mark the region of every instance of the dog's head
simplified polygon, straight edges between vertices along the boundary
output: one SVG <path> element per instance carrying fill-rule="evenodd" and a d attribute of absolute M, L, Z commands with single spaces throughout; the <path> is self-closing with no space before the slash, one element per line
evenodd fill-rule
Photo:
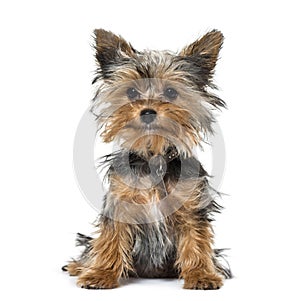
<path fill-rule="evenodd" d="M 172 53 L 168 51 L 146 51 L 140 52 L 136 50 L 127 42 L 123 38 L 105 30 L 95 30 L 95 40 L 96 58 L 99 66 L 94 83 L 101 83 L 96 94 L 93 109 L 101 108 L 99 119 L 102 129 L 101 135 L 106 143 L 115 140 L 120 141 L 122 147 L 143 154 L 163 154 L 171 146 L 175 146 L 180 153 L 189 154 L 194 145 L 200 144 L 203 136 L 208 132 L 212 132 L 212 123 L 214 119 L 212 113 L 213 108 L 224 107 L 225 103 L 219 98 L 207 91 L 215 87 L 212 80 L 214 70 L 223 41 L 223 36 L 221 32 L 213 30 L 191 44 L 178 53 Z"/>

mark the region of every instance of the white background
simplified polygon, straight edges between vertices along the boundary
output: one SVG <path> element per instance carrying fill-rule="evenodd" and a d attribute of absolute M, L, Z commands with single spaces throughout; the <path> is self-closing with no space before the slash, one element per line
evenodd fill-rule
<path fill-rule="evenodd" d="M 118 297 L 124 300 L 138 300 L 150 298 L 158 300 L 270 300 L 276 299 L 299 300 L 299 189 L 299 55 L 299 9 L 296 1 L 68 1 L 28 1 L 2 1 L 0 5 L 0 36 L 1 108 L 0 113 L 1 145 L 0 149 L 1 199 L 0 221 L 1 225 L 1 284 L 0 295 L 2 300 L 113 300 Z M 221 29 L 226 38 L 217 69 L 217 83 L 221 88 L 220 95 L 227 101 L 229 109 L 221 114 L 219 121 L 225 139 L 227 152 L 226 171 L 221 190 L 229 194 L 222 203 L 227 208 L 216 220 L 216 246 L 230 247 L 229 258 L 236 279 L 227 281 L 220 291 L 188 291 L 181 289 L 182 282 L 175 280 L 136 280 L 115 290 L 96 291 L 84 290 L 76 287 L 74 278 L 67 277 L 59 268 L 72 256 L 77 254 L 74 245 L 74 234 L 78 231 L 90 233 L 96 213 L 85 201 L 78 188 L 73 174 L 72 161 L 73 139 L 77 125 L 92 96 L 91 82 L 95 68 L 93 55 L 91 34 L 94 28 L 104 28 L 122 35 L 138 49 L 148 48 L 177 50 L 211 28 Z"/>

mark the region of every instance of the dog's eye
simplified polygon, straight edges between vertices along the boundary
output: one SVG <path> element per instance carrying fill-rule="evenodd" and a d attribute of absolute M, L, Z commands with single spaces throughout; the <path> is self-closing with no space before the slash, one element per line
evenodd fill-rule
<path fill-rule="evenodd" d="M 140 94 L 139 93 L 135 88 L 131 87 L 132 88 L 128 88 L 127 91 L 127 95 L 129 99 L 133 100 L 138 98 Z"/>
<path fill-rule="evenodd" d="M 178 94 L 178 92 L 173 88 L 169 87 L 164 90 L 164 95 L 167 99 L 171 100 L 175 100 L 177 98 Z"/>

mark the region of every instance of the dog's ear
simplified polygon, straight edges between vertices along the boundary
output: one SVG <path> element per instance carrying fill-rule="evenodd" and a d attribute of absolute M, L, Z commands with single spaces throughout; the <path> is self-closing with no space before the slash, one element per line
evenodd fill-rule
<path fill-rule="evenodd" d="M 200 74 L 198 75 L 202 77 L 202 81 L 204 85 L 209 85 L 211 80 L 216 63 L 217 62 L 219 53 L 223 43 L 224 38 L 222 33 L 217 30 L 212 30 L 194 42 L 183 49 L 179 54 L 182 57 L 196 66 Z"/>
<path fill-rule="evenodd" d="M 133 47 L 128 43 L 120 36 L 118 36 L 109 31 L 101 29 L 94 30 L 95 45 L 94 45 L 96 52 L 95 56 L 99 64 L 101 73 L 103 78 L 105 79 L 110 77 L 111 69 L 109 68 L 113 65 L 118 64 L 132 56 L 134 56 L 135 51 Z"/>

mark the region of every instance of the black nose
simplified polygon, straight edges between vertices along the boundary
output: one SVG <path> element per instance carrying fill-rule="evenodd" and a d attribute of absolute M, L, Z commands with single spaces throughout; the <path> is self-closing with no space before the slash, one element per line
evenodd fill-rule
<path fill-rule="evenodd" d="M 152 122 L 153 122 L 156 117 L 156 111 L 155 111 L 151 109 L 145 109 L 140 112 L 140 117 L 142 121 L 143 122 L 147 124 L 151 123 Z"/>

